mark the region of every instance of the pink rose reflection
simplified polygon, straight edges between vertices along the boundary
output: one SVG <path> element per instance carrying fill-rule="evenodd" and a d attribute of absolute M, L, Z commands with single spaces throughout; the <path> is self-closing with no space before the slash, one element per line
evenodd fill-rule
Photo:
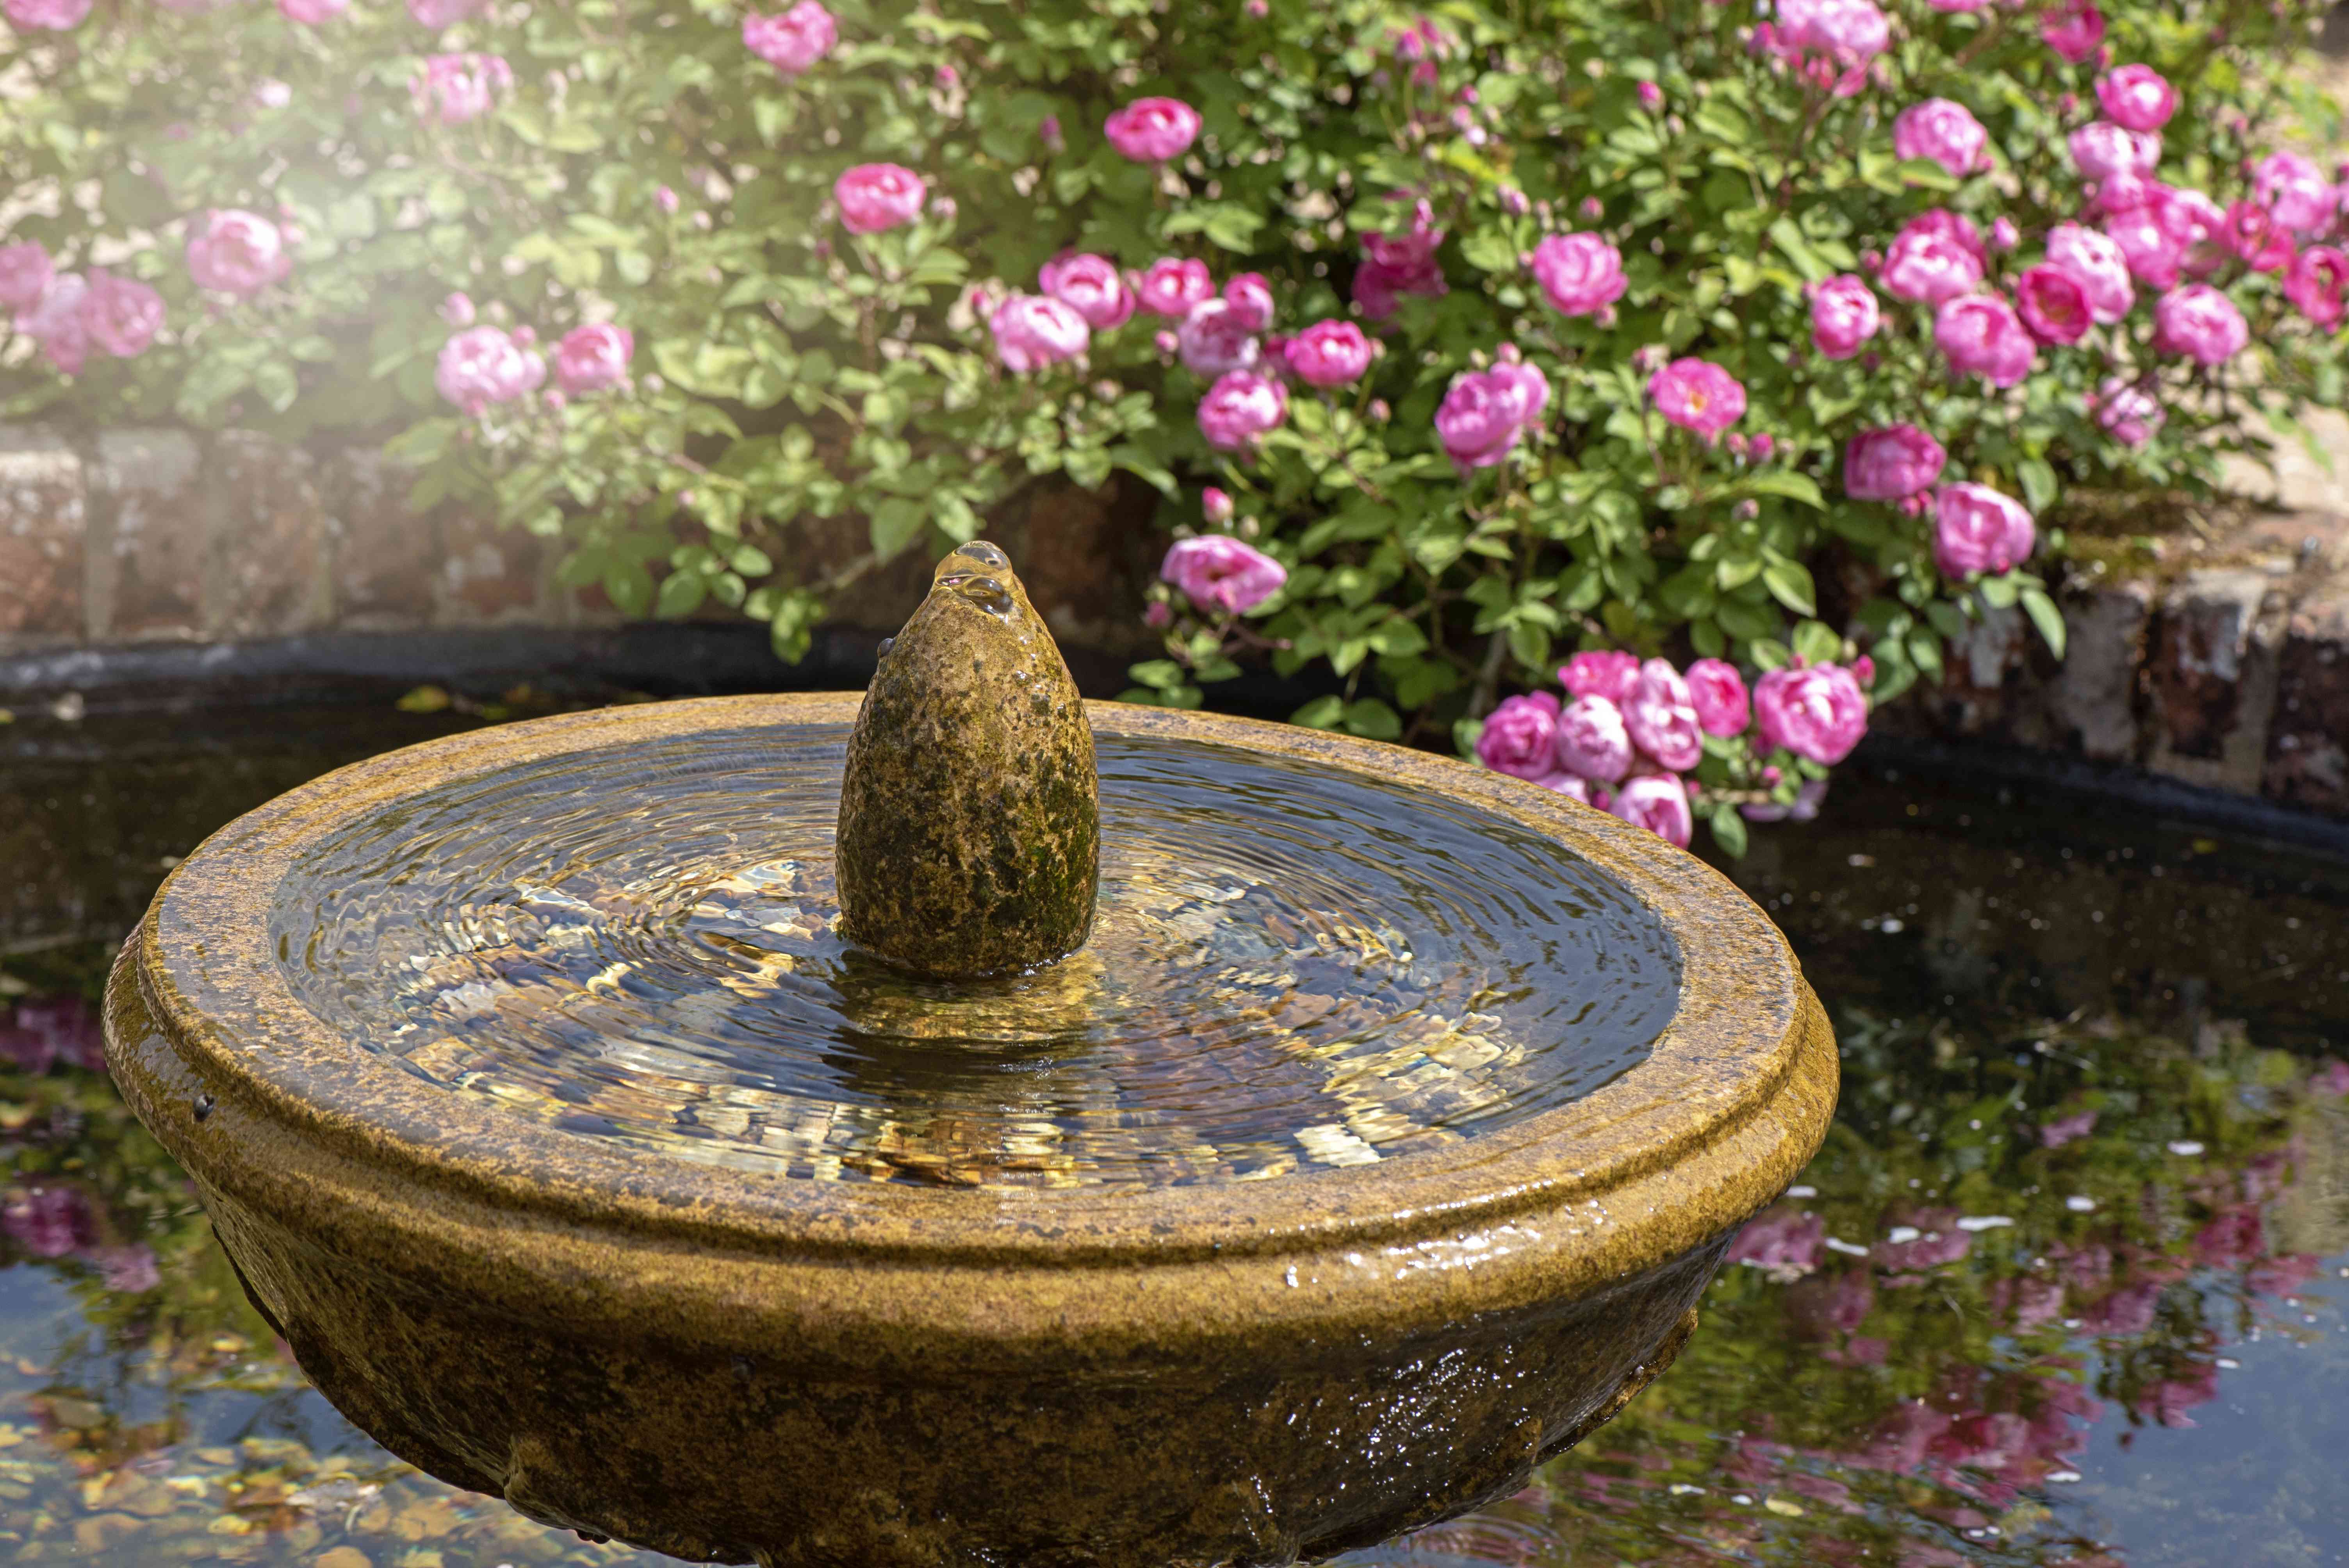
<path fill-rule="evenodd" d="M 87 1070 L 104 1070 L 100 1026 L 95 1012 L 76 996 L 19 1003 L 0 1027 L 0 1060 L 29 1075 L 44 1074 L 57 1065 Z"/>
<path fill-rule="evenodd" d="M 803 73 L 830 53 L 838 42 L 835 18 L 816 0 L 802 0 L 779 15 L 765 16 L 748 12 L 741 22 L 741 39 L 748 51 L 774 67 L 779 77 L 787 78 Z"/>
<path fill-rule="evenodd" d="M 90 1243 L 97 1231 L 86 1199 L 78 1188 L 33 1186 L 0 1203 L 0 1232 L 35 1259 L 65 1257 Z"/>
<path fill-rule="evenodd" d="M 1278 561 L 1241 541 L 1226 535 L 1209 535 L 1175 542 L 1162 562 L 1160 576 L 1181 591 L 1204 611 L 1225 615 L 1244 614 L 1264 603 L 1285 584 L 1287 571 Z"/>
<path fill-rule="evenodd" d="M 1559 703 L 1554 693 L 1539 692 L 1505 698 L 1488 717 L 1475 745 L 1476 755 L 1486 769 L 1540 782 L 1555 772 Z"/>
<path fill-rule="evenodd" d="M 910 222 L 921 214 L 926 199 L 926 184 L 920 174 L 893 162 L 854 166 L 838 176 L 833 190 L 843 227 L 853 233 L 863 234 L 883 232 Z"/>
<path fill-rule="evenodd" d="M 2092 1109 L 2041 1125 L 2040 1135 L 2042 1146 L 2048 1149 L 2055 1149 L 2087 1136 L 2095 1130 L 2099 1114 Z"/>
<path fill-rule="evenodd" d="M 1201 129 L 1200 117 L 1193 108 L 1174 98 L 1145 97 L 1122 108 L 1108 117 L 1103 129 L 1112 146 L 1120 155 L 1137 162 L 1158 164 L 1178 158 L 1191 147 Z"/>
<path fill-rule="evenodd" d="M 1806 1274 L 1817 1268 L 1822 1255 L 1826 1227 L 1822 1216 L 1789 1209 L 1774 1209 L 1748 1222 L 1733 1241 L 1723 1260 L 1724 1264 L 1749 1264 L 1769 1272 L 1793 1274 Z"/>
<path fill-rule="evenodd" d="M 589 324 L 574 328 L 558 342 L 553 370 L 557 387 L 568 397 L 614 387 L 625 382 L 633 351 L 633 335 L 626 328 L 611 324 Z"/>

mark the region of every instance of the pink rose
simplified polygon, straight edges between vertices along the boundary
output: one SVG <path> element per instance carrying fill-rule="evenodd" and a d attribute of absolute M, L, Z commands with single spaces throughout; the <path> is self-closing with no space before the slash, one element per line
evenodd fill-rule
<path fill-rule="evenodd" d="M 1822 765 L 1832 766 L 1845 759 L 1867 730 L 1868 700 L 1850 671 L 1830 663 L 1798 667 L 1788 665 L 1765 673 L 1757 684 L 1754 697 L 1762 740 L 1767 748 L 1782 748 Z"/>
<path fill-rule="evenodd" d="M 0 309 L 17 311 L 29 309 L 38 302 L 54 276 L 54 263 L 45 247 L 35 242 L 25 242 L 0 248 Z"/>
<path fill-rule="evenodd" d="M 1559 681 L 1574 696 L 1599 696 L 1615 704 L 1627 700 L 1637 682 L 1642 661 L 1634 654 L 1618 650 L 1579 652 L 1557 672 Z"/>
<path fill-rule="evenodd" d="M 1633 825 L 1649 830 L 1684 849 L 1691 842 L 1693 823 L 1685 787 L 1678 776 L 1642 776 L 1624 782 L 1609 808 L 1611 814 Z"/>
<path fill-rule="evenodd" d="M 1180 320 L 1215 294 L 1209 270 L 1204 261 L 1166 257 L 1155 261 L 1138 281 L 1135 293 L 1142 306 L 1154 314 Z"/>
<path fill-rule="evenodd" d="M 2190 188 L 2159 187 L 2154 193 L 2154 199 L 2168 205 L 2162 221 L 2183 245 L 2181 263 L 2186 272 L 2197 277 L 2207 277 L 2227 264 L 2232 254 L 2227 241 L 2226 213 L 2205 192 Z"/>
<path fill-rule="evenodd" d="M 561 339 L 556 349 L 554 370 L 556 386 L 568 397 L 616 387 L 626 380 L 633 349 L 633 335 L 628 329 L 611 324 L 591 324 L 574 327 Z"/>
<path fill-rule="evenodd" d="M 278 0 L 278 10 L 289 20 L 304 26 L 319 26 L 347 11 L 349 0 Z"/>
<path fill-rule="evenodd" d="M 1950 99 L 1936 98 L 1912 105 L 1897 116 L 1892 129 L 1895 154 L 1902 160 L 1924 158 L 1940 164 L 1953 178 L 1962 178 L 1988 166 L 1986 129 L 1962 106 Z"/>
<path fill-rule="evenodd" d="M 78 273 L 55 273 L 33 307 L 16 316 L 16 328 L 37 343 L 53 366 L 65 375 L 78 375 L 86 359 L 90 337 L 80 308 L 89 288 L 87 280 Z"/>
<path fill-rule="evenodd" d="M 2035 358 L 2036 346 L 2012 306 L 1998 295 L 1968 295 L 1945 302 L 1936 314 L 1934 340 L 1958 375 L 1979 374 L 1999 388 L 2017 385 L 2029 372 Z"/>
<path fill-rule="evenodd" d="M 1371 346 L 1361 329 L 1350 322 L 1325 320 L 1310 325 L 1288 342 L 1283 354 L 1290 371 L 1309 386 L 1326 388 L 1348 385 L 1359 379 L 1366 372 L 1372 358 Z"/>
<path fill-rule="evenodd" d="M 2157 131 L 2136 131 L 2111 121 L 2100 120 L 2078 128 L 2070 134 L 2067 144 L 2075 165 L 2085 178 L 2101 181 L 2133 176 L 2150 176 L 2158 166 L 2163 140 Z"/>
<path fill-rule="evenodd" d="M 1402 295 L 1441 296 L 1448 292 L 1448 284 L 1434 256 L 1445 235 L 1433 226 L 1432 207 L 1424 199 L 1415 204 L 1412 229 L 1402 235 L 1368 234 L 1363 239 L 1364 262 L 1358 267 L 1352 285 L 1352 298 L 1370 320 L 1383 320 L 1393 313 Z"/>
<path fill-rule="evenodd" d="M 1287 411 L 1287 392 L 1277 380 L 1245 370 L 1233 370 L 1219 377 L 1202 401 L 1197 411 L 1197 424 L 1211 446 L 1220 450 L 1241 451 L 1252 449 L 1261 436 L 1283 423 Z"/>
<path fill-rule="evenodd" d="M 1491 370 L 1464 372 L 1454 379 L 1433 419 L 1436 434 L 1448 457 L 1464 474 L 1469 469 L 1497 465 L 1516 444 L 1531 418 L 1537 415 L 1533 384 L 1523 377 L 1516 366 L 1497 366 Z M 1548 389 L 1542 380 L 1539 397 L 1546 402 Z"/>
<path fill-rule="evenodd" d="M 242 296 L 250 295 L 288 275 L 292 267 L 283 234 L 276 224 L 252 211 L 231 209 L 212 211 L 192 221 L 185 254 L 192 280 L 201 287 Z"/>
<path fill-rule="evenodd" d="M 1575 775 L 1599 783 L 1612 783 L 1625 778 L 1634 760 L 1633 744 L 1621 709 L 1610 698 L 1594 694 L 1577 696 L 1557 717 L 1555 744 L 1556 765 Z"/>
<path fill-rule="evenodd" d="M 1244 614 L 1264 603 L 1286 583 L 1287 572 L 1278 561 L 1241 541 L 1227 535 L 1214 534 L 1178 541 L 1171 547 L 1161 566 L 1160 576 L 1181 591 L 1204 611 L 1229 615 Z"/>
<path fill-rule="evenodd" d="M 2298 153 L 2278 150 L 2261 161 L 2254 171 L 2253 187 L 2256 199 L 2273 212 L 2276 222 L 2296 234 L 2312 234 L 2324 228 L 2334 214 L 2335 200 L 2332 188 L 2311 161 Z"/>
<path fill-rule="evenodd" d="M 2218 366 L 2242 349 L 2248 342 L 2248 325 L 2228 295 L 2208 284 L 2195 284 L 2178 287 L 2163 294 L 2155 305 L 2153 346 L 2156 352 L 2185 355 L 2206 366 Z"/>
<path fill-rule="evenodd" d="M 412 19 L 419 25 L 438 32 L 443 30 L 477 14 L 485 6 L 487 0 L 407 0 L 407 7 Z"/>
<path fill-rule="evenodd" d="M 0 7 L 15 28 L 26 30 L 67 31 L 77 26 L 88 16 L 94 0 L 5 0 Z"/>
<path fill-rule="evenodd" d="M 1912 221 L 1891 242 L 1878 278 L 1884 288 L 1897 297 L 1936 305 L 1972 291 L 1981 282 L 1984 272 L 1979 248 L 1970 248 L 1946 226 L 1920 220 Z"/>
<path fill-rule="evenodd" d="M 0 1232 L 36 1258 L 56 1258 L 68 1255 L 97 1240 L 96 1225 L 86 1197 L 76 1187 L 32 1185 L 0 1207 Z"/>
<path fill-rule="evenodd" d="M 1743 733 L 1750 722 L 1750 701 L 1747 687 L 1736 667 L 1717 658 L 1700 658 L 1690 665 L 1685 675 L 1691 700 L 1700 727 L 1708 736 L 1729 737 Z"/>
<path fill-rule="evenodd" d="M 2063 0 L 2042 18 L 2041 36 L 2049 47 L 2069 63 L 2080 64 L 2095 52 L 2105 35 L 2105 20 L 2096 7 L 2086 0 Z"/>
<path fill-rule="evenodd" d="M 1538 786 L 1602 810 L 1606 810 L 1612 798 L 1607 790 L 1578 776 L 1565 772 L 1555 772 L 1533 780 Z"/>
<path fill-rule="evenodd" d="M 1540 780 L 1554 772 L 1559 701 L 1552 693 L 1540 692 L 1505 698 L 1487 718 L 1475 748 L 1479 759 L 1489 770 L 1532 780 Z"/>
<path fill-rule="evenodd" d="M 1864 280 L 1854 274 L 1840 274 L 1812 285 L 1808 291 L 1815 346 L 1824 357 L 1833 360 L 1851 359 L 1880 328 L 1880 309 L 1874 292 Z"/>
<path fill-rule="evenodd" d="M 1742 384 L 1721 366 L 1695 357 L 1682 357 L 1661 367 L 1651 376 L 1647 386 L 1648 396 L 1668 422 L 1696 432 L 1710 441 L 1744 415 L 1747 396 Z"/>
<path fill-rule="evenodd" d="M 746 12 L 740 29 L 743 45 L 750 53 L 773 67 L 780 77 L 801 75 L 831 52 L 837 44 L 836 20 L 818 0 L 801 0 L 779 15 L 766 16 Z"/>
<path fill-rule="evenodd" d="M 2256 272 L 2280 273 L 2289 267 L 2294 253 L 2291 235 L 2275 218 L 2272 210 L 2251 200 L 2237 200 L 2225 210 L 2220 238 L 2230 252 Z"/>
<path fill-rule="evenodd" d="M 1944 449 L 1930 436 L 1912 424 L 1904 423 L 1861 432 L 1852 438 L 1846 449 L 1844 473 L 1845 493 L 1853 500 L 1899 502 L 1923 492 L 1938 480 L 1947 459 Z"/>
<path fill-rule="evenodd" d="M 885 231 L 914 221 L 923 211 L 927 190 L 922 176 L 894 162 L 858 165 L 839 175 L 833 190 L 844 228 L 856 235 Z"/>
<path fill-rule="evenodd" d="M 1987 487 L 1968 481 L 1943 485 L 1936 495 L 1934 555 L 1942 573 L 1956 582 L 1973 573 L 2004 573 L 2023 562 L 2036 545 L 2033 517 L 2018 501 Z"/>
<path fill-rule="evenodd" d="M 1237 275 L 1226 283 L 1221 297 L 1231 309 L 1236 319 L 1245 325 L 1248 332 L 1262 332 L 1270 326 L 1275 315 L 1274 302 L 1267 281 L 1261 273 L 1249 273 Z"/>
<path fill-rule="evenodd" d="M 90 341 L 111 356 L 123 358 L 136 357 L 150 346 L 164 321 L 165 306 L 160 294 L 147 284 L 95 270 L 78 306 L 79 320 Z"/>
<path fill-rule="evenodd" d="M 476 309 L 469 295 L 460 291 L 447 294 L 437 314 L 446 324 L 455 327 L 471 326 L 476 318 Z"/>
<path fill-rule="evenodd" d="M 490 405 L 506 402 L 536 389 L 545 377 L 544 359 L 495 325 L 481 325 L 458 333 L 449 339 L 437 358 L 435 386 L 442 397 L 472 417 Z"/>
<path fill-rule="evenodd" d="M 1668 661 L 1654 658 L 1644 663 L 1637 684 L 1621 710 L 1626 729 L 1636 747 L 1666 768 L 1680 772 L 1695 767 L 1702 758 L 1702 728 L 1688 684 Z"/>
<path fill-rule="evenodd" d="M 1755 46 L 1806 65 L 1806 75 L 1837 97 L 1852 97 L 1866 86 L 1869 63 L 1889 42 L 1889 18 L 1868 0 L 1778 0 L 1775 22 L 1757 29 Z"/>
<path fill-rule="evenodd" d="M 498 92 L 511 87 L 512 79 L 508 63 L 500 57 L 469 53 L 428 56 L 421 71 L 410 81 L 411 100 L 420 119 L 443 125 L 456 125 L 474 119 L 492 108 Z"/>
<path fill-rule="evenodd" d="M 2011 218 L 2002 214 L 1993 222 L 1990 241 L 1992 247 L 2001 252 L 2012 251 L 2020 242 L 2021 234 L 2017 226 Z"/>
<path fill-rule="evenodd" d="M 1519 423 L 1529 430 L 1537 426 L 1549 400 L 1551 389 L 1548 380 L 1543 373 L 1525 362 L 1514 345 L 1505 345 L 1497 352 L 1497 358 L 1489 374 L 1515 390 L 1520 401 Z"/>
<path fill-rule="evenodd" d="M 2099 77 L 2095 84 L 2096 96 L 2106 115 L 2118 125 L 2131 131 L 2158 131 L 2168 121 L 2178 104 L 2176 90 L 2158 72 L 2143 64 L 2128 64 Z"/>
<path fill-rule="evenodd" d="M 1531 270 L 1551 305 L 1568 316 L 1596 315 L 1619 300 L 1627 286 L 1619 250 L 1601 235 L 1588 232 L 1544 237 L 1533 250 Z"/>
<path fill-rule="evenodd" d="M 2087 407 L 2095 422 L 2116 440 L 2131 448 L 2143 446 L 2166 418 L 2158 400 L 2147 391 L 2121 377 L 2107 377 Z"/>
<path fill-rule="evenodd" d="M 2333 245 L 2312 245 L 2296 256 L 2286 273 L 2283 289 L 2287 298 L 2315 325 L 2328 332 L 2338 326 L 2344 316 L 2344 286 L 2349 280 L 2349 255 Z"/>
<path fill-rule="evenodd" d="M 1009 371 L 1023 374 L 1077 357 L 1088 349 L 1090 334 L 1085 319 L 1071 306 L 1056 298 L 1015 294 L 997 307 L 988 320 L 999 360 Z"/>
<path fill-rule="evenodd" d="M 2108 237 L 2075 223 L 2058 224 L 2050 233 L 2047 245 L 2047 263 L 2065 272 L 2080 284 L 2095 322 L 2108 325 L 2121 320 L 2134 305 L 2134 290 L 2127 260 L 2120 248 Z"/>
<path fill-rule="evenodd" d="M 1228 522 L 1235 513 L 1235 504 L 1229 494 L 1219 488 L 1211 486 L 1204 490 L 1202 497 L 1202 514 L 1210 523 L 1219 525 Z"/>
<path fill-rule="evenodd" d="M 2046 263 L 2025 269 L 2017 279 L 2015 287 L 2017 310 L 2023 324 L 2039 342 L 2052 346 L 2077 344 L 2094 322 L 2085 289 L 2069 272 Z"/>
<path fill-rule="evenodd" d="M 1185 366 L 1205 378 L 1255 367 L 1261 355 L 1261 346 L 1246 314 L 1224 298 L 1210 298 L 1194 308 L 1177 331 L 1178 352 Z"/>
<path fill-rule="evenodd" d="M 1133 315 L 1135 301 L 1113 263 L 1098 254 L 1064 253 L 1040 268 L 1039 282 L 1041 292 L 1073 309 L 1093 331 L 1108 331 L 1123 325 Z"/>
<path fill-rule="evenodd" d="M 1145 98 L 1123 107 L 1107 118 L 1103 129 L 1113 149 L 1123 156 L 1136 162 L 1161 164 L 1179 157 L 1190 148 L 1202 128 L 1197 111 L 1179 100 L 1166 98 Z"/>

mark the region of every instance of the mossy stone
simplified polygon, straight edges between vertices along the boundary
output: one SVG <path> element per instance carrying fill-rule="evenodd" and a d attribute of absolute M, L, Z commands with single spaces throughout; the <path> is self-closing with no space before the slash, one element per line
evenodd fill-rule
<path fill-rule="evenodd" d="M 837 831 L 837 882 L 844 936 L 867 950 L 936 976 L 958 977 L 1014 972 L 1059 959 L 1084 944 L 1092 923 L 1098 884 L 1098 781 L 1092 734 L 1076 686 L 1054 641 L 999 547 L 974 541 L 940 562 L 929 593 L 885 651 L 848 745 Z"/>

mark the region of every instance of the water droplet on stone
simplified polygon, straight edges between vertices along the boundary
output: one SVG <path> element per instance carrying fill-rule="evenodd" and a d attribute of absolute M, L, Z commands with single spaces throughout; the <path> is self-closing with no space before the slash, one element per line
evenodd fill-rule
<path fill-rule="evenodd" d="M 985 540 L 976 540 L 959 546 L 952 554 L 978 562 L 996 569 L 1008 569 L 1010 565 L 1009 556 L 999 547 Z"/>
<path fill-rule="evenodd" d="M 1014 602 L 1008 589 L 997 579 L 981 576 L 956 584 L 956 591 L 968 600 L 991 614 L 1000 616 L 1009 616 L 1014 607 Z"/>
<path fill-rule="evenodd" d="M 876 657 L 885 658 L 893 648 L 895 639 L 892 637 L 884 637 L 877 645 Z"/>

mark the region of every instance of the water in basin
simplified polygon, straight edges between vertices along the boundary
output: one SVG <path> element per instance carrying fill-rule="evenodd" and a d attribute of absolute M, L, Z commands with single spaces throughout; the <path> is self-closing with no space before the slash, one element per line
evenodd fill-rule
<path fill-rule="evenodd" d="M 992 1185 L 1159 1184 L 1270 1179 L 1301 1168 L 1363 1163 L 1508 1127 L 1594 1089 L 1642 1058 L 1675 1008 L 1679 969 L 1672 941 L 1624 888 L 1554 841 L 1424 789 L 1211 744 L 1100 739 L 1102 889 L 1091 942 L 1062 961 L 998 980 L 920 977 L 851 947 L 834 933 L 833 842 L 845 726 L 825 743 L 781 748 L 758 729 L 526 765 L 429 790 L 359 822 L 287 876 L 271 910 L 272 933 L 297 995 L 345 1037 L 379 1044 L 423 1078 L 586 1138 L 807 1179 Z"/>

